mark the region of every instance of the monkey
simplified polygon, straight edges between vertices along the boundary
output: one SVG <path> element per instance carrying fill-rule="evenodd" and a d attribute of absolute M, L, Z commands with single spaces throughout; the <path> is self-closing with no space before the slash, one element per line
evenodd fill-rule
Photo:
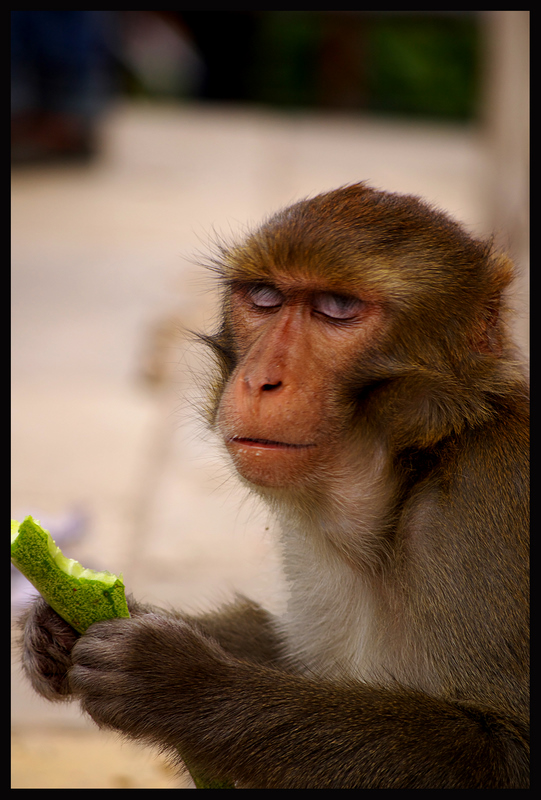
<path fill-rule="evenodd" d="M 236 244 L 219 243 L 208 265 L 219 275 L 222 315 L 215 333 L 201 335 L 214 354 L 216 369 L 210 381 L 207 415 L 242 483 L 264 500 L 280 523 L 283 564 L 289 592 L 286 612 L 279 618 L 244 596 L 201 617 L 154 608 L 129 599 L 131 618 L 96 623 L 79 637 L 40 599 L 23 618 L 23 666 L 35 689 L 50 700 L 75 699 L 97 724 L 178 754 L 201 775 L 228 781 L 236 788 L 451 789 L 527 788 L 529 784 L 528 645 L 528 380 L 510 335 L 506 294 L 515 270 L 509 258 L 418 197 L 380 191 L 357 182 L 298 202 L 270 217 Z"/>

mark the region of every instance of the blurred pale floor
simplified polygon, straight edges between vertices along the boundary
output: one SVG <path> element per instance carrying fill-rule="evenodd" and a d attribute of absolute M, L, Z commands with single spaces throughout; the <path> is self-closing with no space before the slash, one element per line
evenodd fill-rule
<path fill-rule="evenodd" d="M 399 124 L 362 118 L 212 107 L 118 106 L 105 121 L 102 153 L 90 167 L 17 169 L 13 174 L 13 423 L 12 516 L 36 515 L 54 531 L 73 530 L 63 550 L 88 566 L 123 572 L 128 589 L 141 599 L 160 604 L 202 609 L 241 590 L 278 611 L 284 601 L 270 519 L 244 498 L 201 421 L 200 351 L 181 330 L 211 326 L 214 306 L 211 277 L 196 264 L 215 235 L 229 238 L 275 209 L 310 194 L 362 179 L 382 188 L 422 195 L 483 235 L 489 231 L 484 202 L 488 163 L 482 139 L 476 131 L 452 126 Z M 173 788 L 183 784 L 158 755 L 96 729 L 71 705 L 51 705 L 35 697 L 22 680 L 14 657 L 12 691 L 13 753 L 12 788 Z M 163 380 L 153 386 L 142 377 L 160 368 Z M 170 318 L 164 339 L 152 332 Z M 16 611 L 23 587 L 17 582 L 14 597 Z M 519 335 L 525 340 L 527 323 L 519 318 Z"/>

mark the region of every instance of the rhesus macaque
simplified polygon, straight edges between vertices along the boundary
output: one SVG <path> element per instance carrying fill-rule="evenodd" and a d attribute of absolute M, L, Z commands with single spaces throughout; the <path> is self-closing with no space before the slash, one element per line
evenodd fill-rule
<path fill-rule="evenodd" d="M 493 789 L 528 788 L 528 389 L 506 329 L 502 293 L 512 279 L 511 262 L 414 197 L 389 194 L 358 184 L 317 196 L 278 213 L 237 246 L 221 248 L 215 263 L 223 286 L 223 317 L 218 333 L 205 338 L 216 354 L 218 368 L 211 393 L 211 420 L 243 482 L 266 500 L 281 522 L 285 571 L 291 588 L 287 613 L 279 620 L 245 598 L 215 614 L 194 618 L 131 604 L 132 618 L 96 623 L 80 638 L 40 600 L 27 615 L 24 633 L 24 667 L 36 689 L 51 700 L 74 697 L 98 724 L 183 755 L 199 774 L 232 781 L 238 788 Z"/>

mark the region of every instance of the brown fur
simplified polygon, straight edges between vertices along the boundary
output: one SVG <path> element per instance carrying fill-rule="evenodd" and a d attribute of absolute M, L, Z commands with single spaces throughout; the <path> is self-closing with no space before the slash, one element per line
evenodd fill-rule
<path fill-rule="evenodd" d="M 528 788 L 528 391 L 505 326 L 506 312 L 502 294 L 513 276 L 509 261 L 416 198 L 387 194 L 359 184 L 321 195 L 278 213 L 236 247 L 222 248 L 214 264 L 223 280 L 223 319 L 217 335 L 205 337 L 218 358 L 210 416 L 243 480 L 268 502 L 281 522 L 285 570 L 291 587 L 288 611 L 280 621 L 247 600 L 198 619 L 142 607 L 130 600 L 132 619 L 97 623 L 73 645 L 66 627 L 41 601 L 24 619 L 25 665 L 35 688 L 50 699 L 64 699 L 67 687 L 97 723 L 182 754 L 201 776 L 229 780 L 244 788 L 485 789 Z M 339 318 L 344 295 L 352 298 L 350 318 Z"/>

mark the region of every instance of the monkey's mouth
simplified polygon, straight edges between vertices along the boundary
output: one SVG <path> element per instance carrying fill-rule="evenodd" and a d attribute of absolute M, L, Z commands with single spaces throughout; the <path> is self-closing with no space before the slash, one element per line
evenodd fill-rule
<path fill-rule="evenodd" d="M 259 438 L 253 438 L 234 436 L 228 439 L 228 443 L 242 445 L 240 446 L 256 447 L 262 449 L 292 449 L 294 450 L 310 448 L 316 445 L 312 443 L 295 443 L 283 442 Z"/>

